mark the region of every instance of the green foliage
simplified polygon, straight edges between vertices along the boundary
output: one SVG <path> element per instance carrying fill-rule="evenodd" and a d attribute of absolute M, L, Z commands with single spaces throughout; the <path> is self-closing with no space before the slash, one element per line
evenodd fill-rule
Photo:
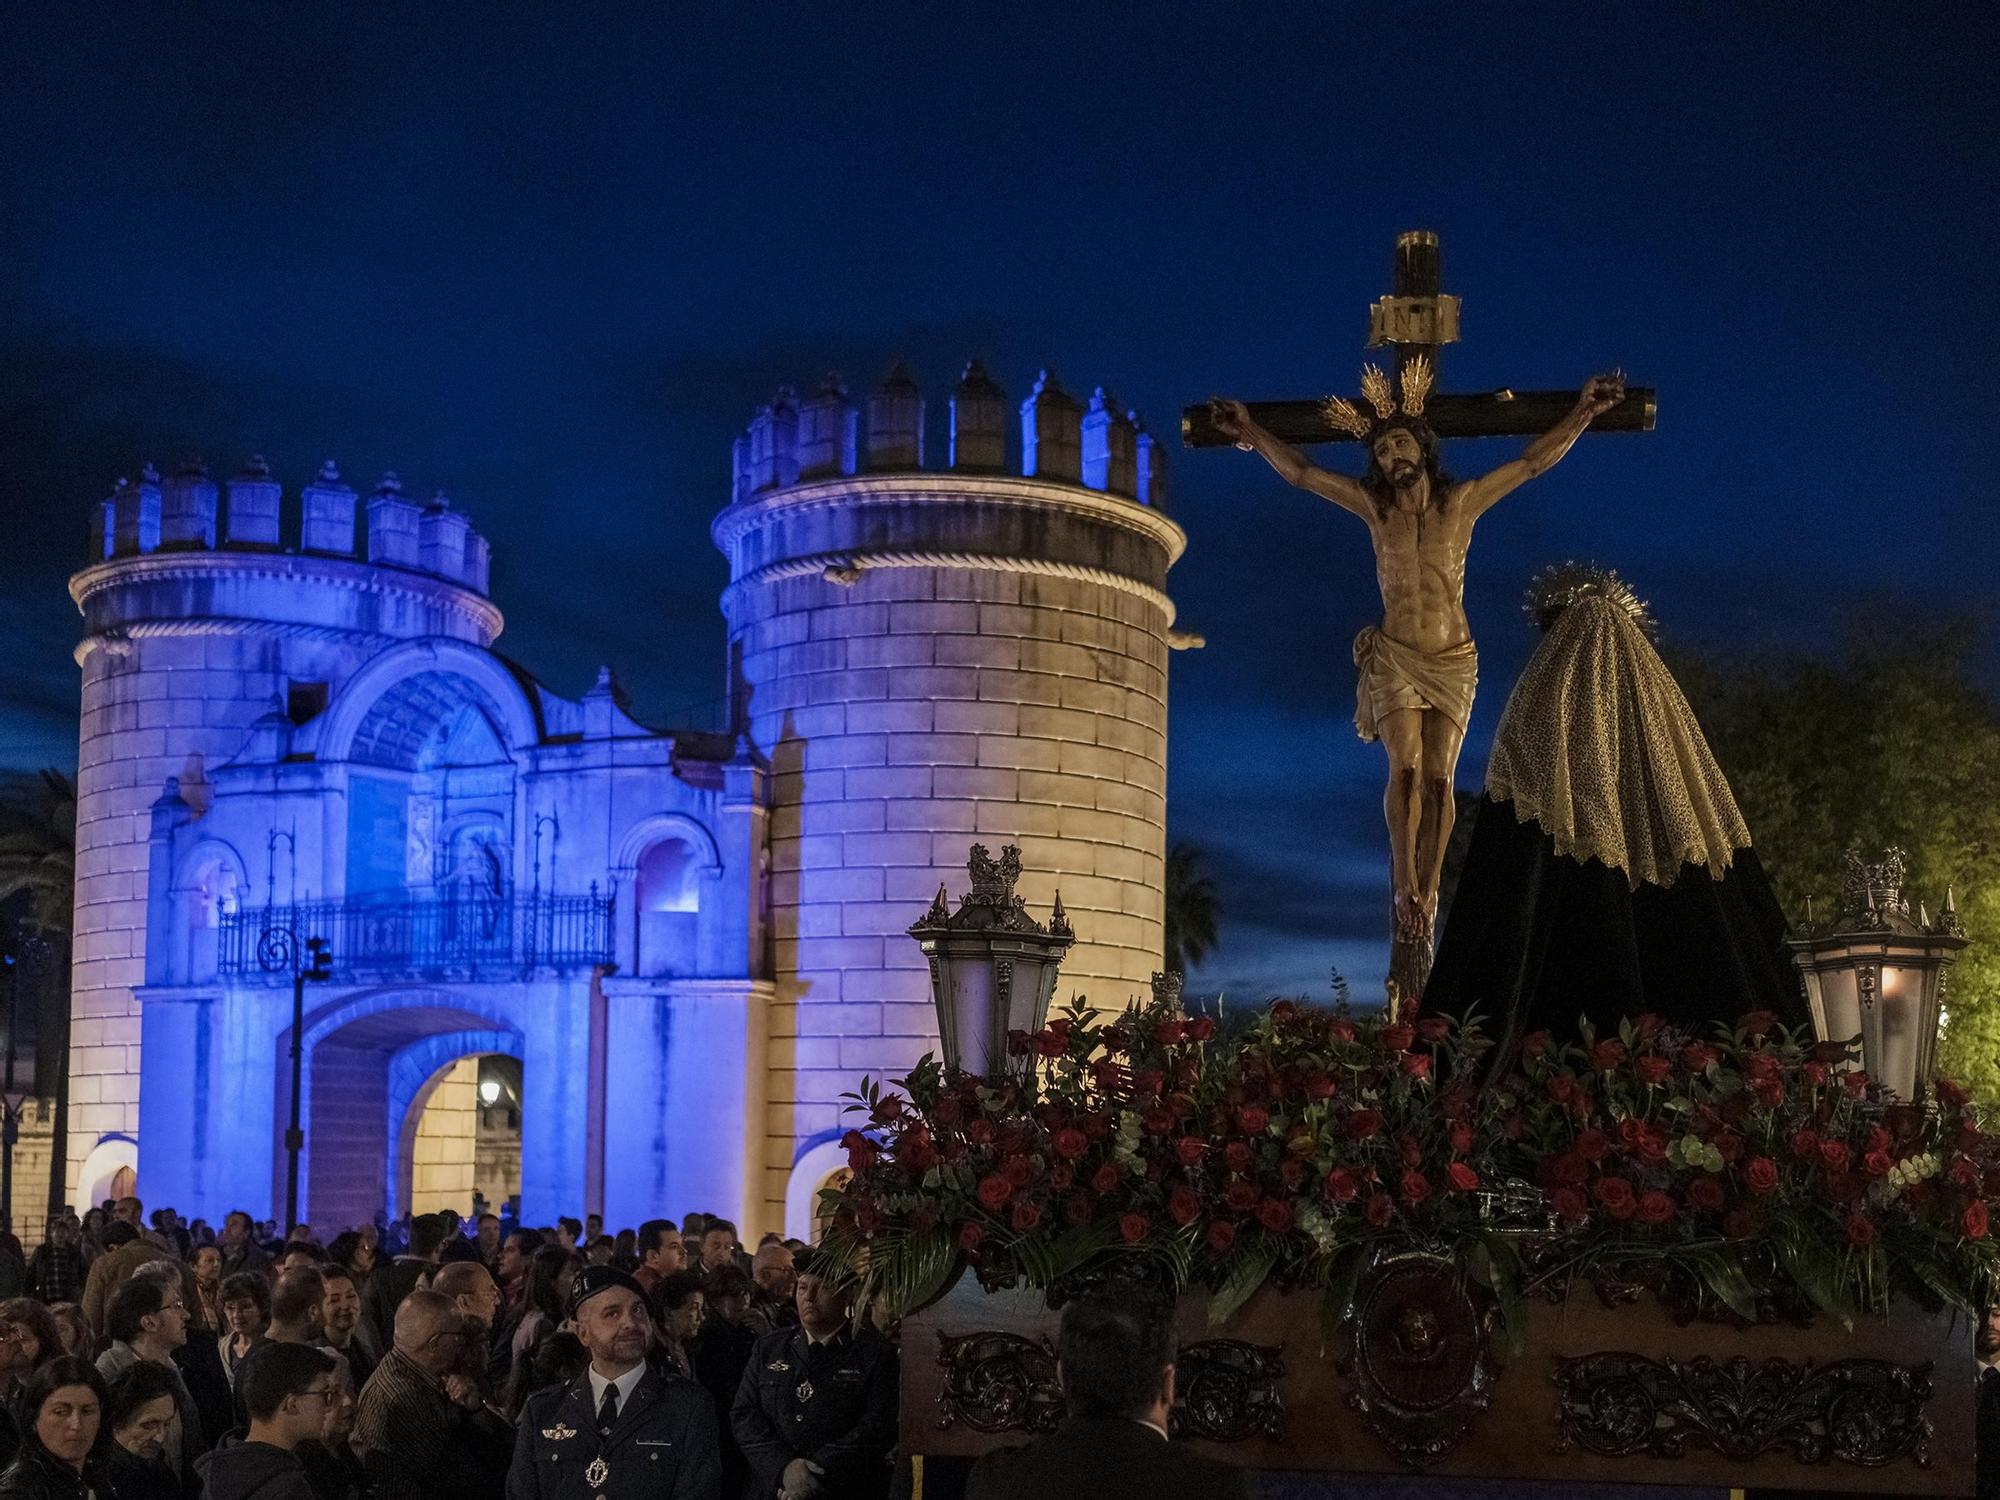
<path fill-rule="evenodd" d="M 76 794 L 73 782 L 55 770 L 0 776 L 0 904 L 25 895 L 28 905 L 27 920 L 47 933 L 68 935 L 72 921 L 74 894 Z"/>
<path fill-rule="evenodd" d="M 1839 893 L 1843 851 L 1901 845 L 1910 860 L 1908 892 L 1936 910 L 1950 887 L 1971 943 L 1950 973 L 1945 1033 L 1937 1061 L 1939 1072 L 1964 1081 L 1983 1102 L 2000 1107 L 2000 706 L 1974 675 L 1981 635 L 1974 623 L 1960 620 L 1855 636 L 1836 656 L 1679 654 L 1672 663 L 1738 799 L 1761 859 L 1793 924 L 1829 914 Z"/>
<path fill-rule="evenodd" d="M 1213 878 L 1205 871 L 1203 850 L 1189 841 L 1178 841 L 1169 849 L 1165 863 L 1163 971 L 1184 973 L 1189 964 L 1199 964 L 1217 945 L 1217 920 L 1222 910 Z"/>

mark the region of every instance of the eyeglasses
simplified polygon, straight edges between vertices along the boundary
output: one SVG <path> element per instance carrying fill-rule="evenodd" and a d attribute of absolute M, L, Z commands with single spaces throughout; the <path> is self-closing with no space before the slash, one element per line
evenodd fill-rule
<path fill-rule="evenodd" d="M 313 1397 L 325 1401 L 337 1399 L 340 1393 L 339 1387 L 318 1387 L 310 1388 L 294 1393 L 297 1398 Z"/>

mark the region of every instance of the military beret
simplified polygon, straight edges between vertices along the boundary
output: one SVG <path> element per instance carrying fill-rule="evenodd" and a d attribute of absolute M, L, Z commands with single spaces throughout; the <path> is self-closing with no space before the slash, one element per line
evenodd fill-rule
<path fill-rule="evenodd" d="M 622 1288 L 630 1291 L 644 1303 L 646 1294 L 634 1277 L 612 1266 L 594 1265 L 585 1267 L 575 1277 L 568 1301 L 567 1315 L 573 1319 L 589 1299 L 608 1290 Z"/>

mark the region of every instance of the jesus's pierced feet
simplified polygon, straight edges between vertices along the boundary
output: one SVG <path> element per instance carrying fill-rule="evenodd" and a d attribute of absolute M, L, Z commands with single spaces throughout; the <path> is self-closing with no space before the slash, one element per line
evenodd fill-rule
<path fill-rule="evenodd" d="M 1432 924 L 1432 906 L 1420 893 L 1412 889 L 1397 891 L 1394 901 L 1395 934 L 1397 941 L 1407 943 L 1427 943 L 1430 939 Z"/>

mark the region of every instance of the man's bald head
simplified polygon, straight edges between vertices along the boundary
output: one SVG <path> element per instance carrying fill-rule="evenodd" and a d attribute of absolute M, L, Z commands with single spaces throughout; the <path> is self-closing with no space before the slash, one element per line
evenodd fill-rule
<path fill-rule="evenodd" d="M 429 1374 L 439 1374 L 456 1367 L 459 1359 L 463 1318 L 452 1299 L 433 1290 L 418 1288 L 411 1291 L 397 1308 L 394 1323 L 394 1348 Z"/>
<path fill-rule="evenodd" d="M 791 1250 L 781 1242 L 774 1241 L 761 1244 L 752 1259 L 752 1275 L 758 1286 L 768 1294 L 782 1299 L 791 1297 L 795 1282 L 795 1262 Z"/>
<path fill-rule="evenodd" d="M 456 1261 L 443 1266 L 432 1280 L 432 1290 L 450 1299 L 461 1313 L 482 1323 L 491 1325 L 499 1309 L 500 1297 L 498 1287 L 485 1267 L 476 1261 Z"/>

